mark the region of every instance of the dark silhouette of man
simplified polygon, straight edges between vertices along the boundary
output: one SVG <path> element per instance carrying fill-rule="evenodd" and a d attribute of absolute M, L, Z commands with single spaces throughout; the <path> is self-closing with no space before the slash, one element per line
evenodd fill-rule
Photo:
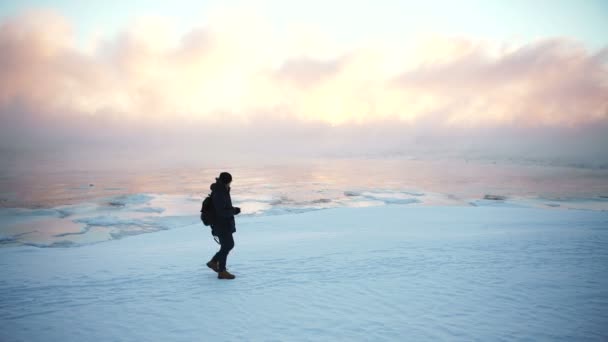
<path fill-rule="evenodd" d="M 212 192 L 211 195 L 215 212 L 215 219 L 211 227 L 213 232 L 219 239 L 221 247 L 220 249 L 207 264 L 208 267 L 218 273 L 218 279 L 235 279 L 234 275 L 228 272 L 226 268 L 227 256 L 234 246 L 233 233 L 236 232 L 234 216 L 239 214 L 241 211 L 239 207 L 233 207 L 230 195 L 230 185 L 232 181 L 232 177 L 230 173 L 226 172 L 222 172 L 215 183 L 211 184 L 210 188 Z"/>

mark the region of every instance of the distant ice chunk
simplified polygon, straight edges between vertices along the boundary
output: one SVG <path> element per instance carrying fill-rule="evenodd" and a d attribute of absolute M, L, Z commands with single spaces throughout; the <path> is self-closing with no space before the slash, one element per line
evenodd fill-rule
<path fill-rule="evenodd" d="M 407 204 L 420 203 L 421 201 L 415 198 L 412 198 L 410 192 L 394 191 L 378 190 L 380 191 L 370 191 L 361 193 L 361 197 L 368 200 L 385 202 L 383 203 L 387 204 Z"/>
<path fill-rule="evenodd" d="M 507 197 L 502 195 L 499 195 L 487 194 L 482 198 L 485 200 L 503 201 L 507 199 Z"/>
<path fill-rule="evenodd" d="M 425 193 L 423 192 L 411 190 L 407 190 L 409 191 L 404 191 L 401 193 L 407 194 L 413 196 L 425 196 Z"/>
<path fill-rule="evenodd" d="M 470 201 L 468 205 L 479 207 L 501 207 L 524 208 L 535 207 L 529 203 L 521 201 L 509 201 L 505 200 L 485 199 L 486 198 L 478 200 Z"/>

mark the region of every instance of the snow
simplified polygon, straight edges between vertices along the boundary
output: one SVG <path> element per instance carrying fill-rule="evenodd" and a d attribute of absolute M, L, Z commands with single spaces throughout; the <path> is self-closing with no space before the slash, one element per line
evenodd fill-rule
<path fill-rule="evenodd" d="M 357 205 L 278 215 L 250 215 L 237 218 L 236 248 L 229 256 L 228 267 L 238 277 L 233 281 L 220 280 L 204 265 L 218 248 L 211 238 L 208 227 L 176 214 L 185 207 L 195 208 L 201 204 L 177 198 L 125 198 L 121 208 L 108 207 L 106 214 L 115 213 L 114 221 L 99 214 L 99 206 L 87 215 L 79 211 L 83 226 L 102 229 L 90 223 L 151 226 L 152 233 L 66 248 L 39 248 L 32 246 L 12 246 L 0 248 L 0 341 L 79 341 L 88 340 L 133 341 L 148 340 L 169 341 L 353 340 L 378 341 L 429 340 L 564 340 L 608 340 L 608 211 L 557 208 L 513 205 L 508 201 L 478 200 L 475 206 L 427 206 L 407 201 L 408 196 L 381 192 L 377 194 L 356 193 L 366 202 L 370 196 L 388 205 L 361 207 Z M 147 209 L 137 213 L 128 206 L 139 208 L 165 208 L 162 213 Z M 129 210 L 129 216 L 122 215 L 120 210 Z M 129 234 L 129 229 L 114 231 Z"/>

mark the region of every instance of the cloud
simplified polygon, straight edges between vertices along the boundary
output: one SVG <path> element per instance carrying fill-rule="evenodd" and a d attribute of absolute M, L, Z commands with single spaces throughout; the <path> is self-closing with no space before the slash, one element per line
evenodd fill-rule
<path fill-rule="evenodd" d="M 608 48 L 593 54 L 588 53 L 581 44 L 563 39 L 550 39 L 529 44 L 491 56 L 491 50 L 485 46 L 469 47 L 467 51 L 450 60 L 422 65 L 415 69 L 405 72 L 396 79 L 396 83 L 406 91 L 414 93 L 418 96 L 433 96 L 436 102 L 444 105 L 449 120 L 472 123 L 493 121 L 506 122 L 518 122 L 526 124 L 572 124 L 606 119 L 608 106 Z"/>
<path fill-rule="evenodd" d="M 510 46 L 457 38 L 428 39 L 408 53 L 401 63 L 394 66 L 395 57 L 403 53 L 398 46 L 379 50 L 367 45 L 330 56 L 324 51 L 316 55 L 310 49 L 306 54 L 283 48 L 297 43 L 286 44 L 266 30 L 242 23 L 230 27 L 198 26 L 176 39 L 163 21 L 141 20 L 118 35 L 94 41 L 91 49 L 83 50 L 76 42 L 72 28 L 61 15 L 51 12 L 30 12 L 0 22 L 0 140 L 4 151 L 26 150 L 30 153 L 47 153 L 51 150 L 107 151 L 165 151 L 165 155 L 194 155 L 205 145 L 204 152 L 217 157 L 232 153 L 270 155 L 433 154 L 462 153 L 546 156 L 608 160 L 605 152 L 608 115 L 608 50 L 591 52 L 578 42 L 557 38 Z M 561 136 L 568 137 L 555 144 L 550 143 Z"/>
<path fill-rule="evenodd" d="M 277 40 L 271 37 L 267 40 L 249 35 L 250 26 L 240 31 L 202 27 L 194 28 L 175 41 L 171 40 L 170 28 L 154 20 L 140 20 L 129 29 L 109 39 L 100 40 L 89 54 L 77 48 L 70 25 L 60 15 L 50 12 L 32 12 L 0 23 L 1 71 L 0 107 L 19 102 L 39 112 L 61 112 L 87 116 L 102 115 L 113 112 L 125 117 L 150 120 L 167 118 L 208 119 L 220 112 L 227 112 L 245 119 L 257 111 L 281 108 L 297 118 L 326 121 L 332 124 L 392 119 L 419 120 L 441 117 L 445 124 L 480 125 L 518 122 L 524 124 L 573 124 L 605 119 L 608 105 L 608 50 L 590 53 L 579 43 L 563 39 L 550 39 L 513 47 L 500 46 L 463 39 L 430 38 L 412 52 L 412 60 L 402 65 L 399 73 L 387 74 L 383 67 L 392 51 L 376 51 L 362 47 L 333 58 L 310 56 L 275 56 L 278 65 L 266 60 L 268 54 L 258 50 L 275 50 Z"/>
<path fill-rule="evenodd" d="M 284 80 L 296 86 L 306 88 L 317 84 L 325 79 L 336 75 L 340 70 L 344 62 L 342 59 L 328 60 L 329 61 L 311 59 L 311 58 L 302 57 L 286 60 L 276 73 L 276 77 L 279 81 Z"/>

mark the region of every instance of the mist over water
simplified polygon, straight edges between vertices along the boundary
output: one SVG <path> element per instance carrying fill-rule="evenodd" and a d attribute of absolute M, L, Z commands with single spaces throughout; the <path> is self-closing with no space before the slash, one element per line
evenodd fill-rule
<path fill-rule="evenodd" d="M 201 162 L 170 166 L 134 160 L 119 167 L 101 162 L 63 162 L 47 161 L 35 167 L 19 170 L 4 168 L 0 180 L 0 207 L 46 208 L 59 205 L 67 205 L 114 196 L 145 193 L 197 196 L 205 195 L 209 190 L 209 185 L 221 171 L 229 171 L 234 175 L 233 196 L 266 196 L 306 201 L 323 200 L 324 196 L 335 197 L 349 191 L 374 190 L 407 190 L 445 194 L 465 199 L 480 198 L 487 194 L 521 197 L 566 198 L 589 198 L 608 195 L 608 170 L 581 168 L 500 161 L 448 158 L 439 160 L 395 158 L 319 158 L 290 160 L 229 162 L 205 165 Z"/>

